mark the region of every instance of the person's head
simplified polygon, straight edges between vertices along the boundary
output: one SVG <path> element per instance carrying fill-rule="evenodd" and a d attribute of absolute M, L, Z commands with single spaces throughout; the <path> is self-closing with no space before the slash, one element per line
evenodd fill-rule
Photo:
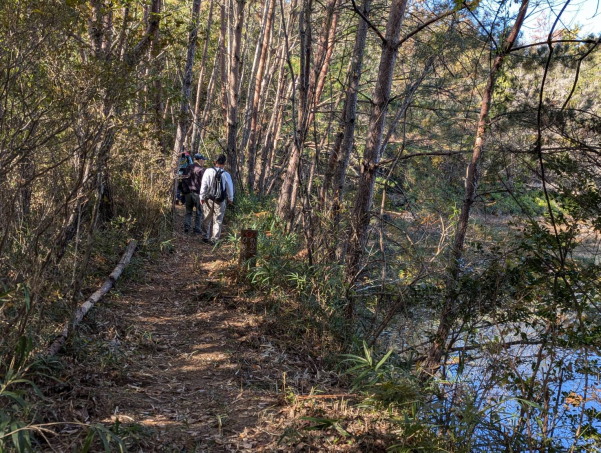
<path fill-rule="evenodd" d="M 198 153 L 194 155 L 194 158 L 199 164 L 203 165 L 206 160 L 206 157 Z"/>
<path fill-rule="evenodd" d="M 224 154 L 220 154 L 215 161 L 215 164 L 218 166 L 222 167 L 225 165 L 226 161 L 226 157 Z"/>

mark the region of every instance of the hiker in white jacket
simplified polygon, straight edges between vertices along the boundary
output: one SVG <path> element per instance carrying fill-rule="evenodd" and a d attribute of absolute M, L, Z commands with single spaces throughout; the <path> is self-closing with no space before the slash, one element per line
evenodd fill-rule
<path fill-rule="evenodd" d="M 224 216 L 226 207 L 226 202 L 233 203 L 234 197 L 234 189 L 232 180 L 230 174 L 223 169 L 226 161 L 226 156 L 222 154 L 216 159 L 214 168 L 209 168 L 205 170 L 202 180 L 200 192 L 200 200 L 202 204 L 204 217 L 203 226 L 208 235 L 202 239 L 205 242 L 216 243 L 220 236 Z M 222 184 L 217 188 L 215 181 L 219 176 Z"/>

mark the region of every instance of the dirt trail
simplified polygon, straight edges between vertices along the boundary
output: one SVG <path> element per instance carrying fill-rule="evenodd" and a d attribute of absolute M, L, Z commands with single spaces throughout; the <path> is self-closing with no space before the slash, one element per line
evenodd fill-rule
<path fill-rule="evenodd" d="M 202 243 L 199 237 L 177 232 L 173 253 L 165 253 L 159 262 L 143 266 L 141 276 L 118 286 L 117 292 L 104 301 L 101 312 L 96 312 L 88 327 L 106 346 L 99 355 L 89 356 L 87 364 L 77 363 L 79 381 L 66 396 L 73 410 L 86 423 L 119 421 L 121 436 L 128 439 L 133 451 L 208 451 L 261 451 L 278 437 L 262 428 L 266 416 L 277 411 L 283 400 L 276 388 L 282 377 L 281 356 L 260 336 L 260 327 L 265 309 L 256 307 L 239 293 L 238 287 L 227 274 L 232 251 L 226 247 L 218 248 Z M 117 358 L 116 363 L 105 363 L 111 356 Z M 92 363 L 98 368 L 83 372 Z M 95 354 L 88 350 L 82 354 Z"/>

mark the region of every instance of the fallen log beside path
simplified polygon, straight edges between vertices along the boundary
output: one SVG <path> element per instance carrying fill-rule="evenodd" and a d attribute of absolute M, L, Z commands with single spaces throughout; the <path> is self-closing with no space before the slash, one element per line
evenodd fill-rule
<path fill-rule="evenodd" d="M 66 323 L 58 337 L 53 342 L 46 351 L 47 356 L 55 355 L 61 348 L 67 340 L 70 330 L 75 328 L 81 321 L 87 313 L 114 285 L 119 278 L 123 271 L 130 261 L 137 245 L 137 240 L 131 240 L 126 249 L 118 264 L 100 288 L 89 297 L 75 312 L 71 321 Z"/>

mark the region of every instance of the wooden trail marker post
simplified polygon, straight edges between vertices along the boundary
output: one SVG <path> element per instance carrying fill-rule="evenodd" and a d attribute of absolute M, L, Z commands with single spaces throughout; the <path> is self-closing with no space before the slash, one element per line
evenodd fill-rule
<path fill-rule="evenodd" d="M 249 266 L 253 267 L 256 265 L 257 245 L 257 239 L 258 231 L 251 229 L 241 229 L 241 247 L 239 259 L 239 266 L 241 267 L 248 263 Z"/>

